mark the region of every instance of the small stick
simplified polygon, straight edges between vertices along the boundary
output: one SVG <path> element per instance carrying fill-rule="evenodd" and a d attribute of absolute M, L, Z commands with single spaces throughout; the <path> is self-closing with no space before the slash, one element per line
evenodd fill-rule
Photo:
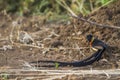
<path fill-rule="evenodd" d="M 89 49 L 91 47 L 86 47 L 74 48 L 69 48 L 71 47 L 66 48 L 62 47 L 64 48 L 53 48 L 45 47 L 41 47 L 33 45 L 26 44 L 16 43 L 12 43 L 17 46 L 17 45 L 22 46 L 31 47 L 41 49 L 54 49 L 52 50 L 56 49 L 54 50 L 58 49 L 56 50 L 61 50 L 74 49 L 87 49 L 85 48 Z"/>
<path fill-rule="evenodd" d="M 111 25 L 106 25 L 98 23 L 88 20 L 85 19 L 81 17 L 76 16 L 71 14 L 72 17 L 77 19 L 88 23 L 94 25 L 101 27 L 111 28 L 120 29 L 120 27 L 118 26 L 113 26 L 115 25 L 109 26 Z"/>

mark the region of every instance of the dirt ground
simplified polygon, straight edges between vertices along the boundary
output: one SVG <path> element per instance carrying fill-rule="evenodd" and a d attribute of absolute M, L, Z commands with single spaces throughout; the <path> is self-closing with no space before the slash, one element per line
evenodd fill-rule
<path fill-rule="evenodd" d="M 90 23 L 79 21 L 81 20 L 71 19 L 70 21 L 64 22 L 56 22 L 58 23 L 52 22 L 48 22 L 44 17 L 38 16 L 20 17 L 10 14 L 5 14 L 7 13 L 3 10 L 0 14 L 0 65 L 1 69 L 11 68 L 14 69 L 21 69 L 25 67 L 25 63 L 28 63 L 32 61 L 45 60 L 67 61 L 69 61 L 68 62 L 80 60 L 92 54 L 94 52 L 89 49 L 89 48 L 88 44 L 86 40 L 86 35 L 88 34 L 92 34 L 97 37 L 103 41 L 109 46 L 105 52 L 102 59 L 100 61 L 88 66 L 77 68 L 75 69 L 90 69 L 90 68 L 94 69 L 98 69 L 102 70 L 107 69 L 120 69 L 120 29 L 108 28 L 99 27 L 94 25 L 88 24 Z M 96 11 L 85 17 L 85 19 L 93 21 L 98 23 L 110 25 L 120 26 L 120 1 L 118 0 L 117 2 L 107 7 L 103 7 Z M 68 67 L 60 67 L 57 69 L 72 69 L 74 68 L 70 66 Z M 82 79 L 80 78 L 73 75 L 77 79 L 69 79 L 72 80 Z M 63 78 L 62 80 L 67 80 L 67 78 Z M 41 69 L 47 69 L 45 68 L 38 68 Z M 50 69 L 56 69 L 54 68 L 47 68 Z M 76 48 L 81 48 L 79 49 L 74 49 Z M 28 39 L 23 39 L 23 38 L 27 38 Z M 82 80 L 86 80 L 88 79 L 84 79 Z M 65 76 L 68 77 L 70 76 Z"/>

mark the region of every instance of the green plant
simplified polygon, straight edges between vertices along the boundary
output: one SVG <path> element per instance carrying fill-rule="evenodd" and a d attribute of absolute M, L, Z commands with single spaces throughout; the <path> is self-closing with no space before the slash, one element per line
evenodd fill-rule
<path fill-rule="evenodd" d="M 8 75 L 4 73 L 5 74 L 1 74 L 2 80 L 8 80 Z"/>
<path fill-rule="evenodd" d="M 57 69 L 59 67 L 59 63 L 55 63 L 55 68 Z"/>
<path fill-rule="evenodd" d="M 101 7 L 102 6 L 108 5 L 110 3 L 114 1 L 118 1 L 116 0 L 0 0 L 0 10 L 5 10 L 9 13 L 17 13 L 19 15 L 44 15 L 48 17 L 46 18 L 51 18 L 51 15 L 53 19 L 55 15 L 58 16 L 56 15 L 64 16 L 64 15 L 66 16 L 68 12 L 66 9 L 67 8 L 68 8 L 74 12 L 74 13 L 78 14 L 83 13 L 81 14 L 85 15 L 89 14 L 92 10 L 93 11 L 97 8 Z"/>

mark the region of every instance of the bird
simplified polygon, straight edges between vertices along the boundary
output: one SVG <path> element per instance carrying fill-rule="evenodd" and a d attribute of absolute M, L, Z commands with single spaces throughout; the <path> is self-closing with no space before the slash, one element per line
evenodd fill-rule
<path fill-rule="evenodd" d="M 90 34 L 86 36 L 86 38 L 92 48 L 96 50 L 97 51 L 90 56 L 82 60 L 80 60 L 72 62 L 66 62 L 56 61 L 50 60 L 46 61 L 48 60 L 44 60 L 29 62 L 33 64 L 36 63 L 46 63 L 49 65 L 38 65 L 36 66 L 43 67 L 55 67 L 57 63 L 57 66 L 62 67 L 66 66 L 81 67 L 85 66 L 90 65 L 96 61 L 99 61 L 101 59 L 102 55 L 106 49 L 107 48 L 107 44 L 106 44 L 102 41 L 95 37 L 91 34 Z"/>

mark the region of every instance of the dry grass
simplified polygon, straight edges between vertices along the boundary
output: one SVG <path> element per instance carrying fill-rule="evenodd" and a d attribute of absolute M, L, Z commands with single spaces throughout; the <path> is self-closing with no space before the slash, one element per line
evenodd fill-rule
<path fill-rule="evenodd" d="M 116 69 L 106 70 L 71 70 L 73 69 L 69 70 L 46 70 L 48 69 L 44 70 L 31 70 L 17 69 L 10 69 L 6 70 L 1 70 L 0 73 L 1 71 L 1 75 L 3 75 L 2 72 L 5 72 L 3 73 L 10 77 L 11 76 L 12 76 L 17 79 L 20 78 L 33 80 L 34 79 L 40 79 L 41 77 L 41 80 L 50 80 L 57 79 L 61 79 L 66 76 L 69 75 L 77 75 L 85 77 L 87 77 L 87 75 L 91 75 L 92 76 L 96 75 L 97 76 L 102 75 L 106 75 L 106 79 L 110 79 L 112 75 L 120 75 L 120 69 Z"/>

